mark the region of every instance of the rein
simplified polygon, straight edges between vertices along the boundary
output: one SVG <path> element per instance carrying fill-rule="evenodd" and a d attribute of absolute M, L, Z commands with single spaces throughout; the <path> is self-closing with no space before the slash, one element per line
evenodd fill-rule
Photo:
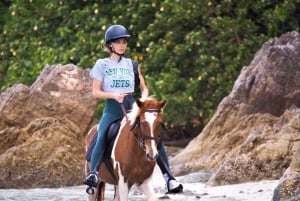
<path fill-rule="evenodd" d="M 120 106 L 124 116 L 126 119 L 127 122 L 129 119 L 125 108 L 124 103 L 120 103 Z M 129 104 L 129 100 L 127 99 L 127 95 L 125 98 Z"/>
<path fill-rule="evenodd" d="M 127 122 L 129 120 L 127 115 L 125 107 L 123 103 L 120 103 L 121 108 L 124 116 L 126 119 Z"/>

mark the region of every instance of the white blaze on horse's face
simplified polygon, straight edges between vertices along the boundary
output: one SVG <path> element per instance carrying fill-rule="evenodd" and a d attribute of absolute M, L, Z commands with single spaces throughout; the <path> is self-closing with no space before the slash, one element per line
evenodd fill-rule
<path fill-rule="evenodd" d="M 157 118 L 158 113 L 156 112 L 145 112 L 145 119 L 147 123 L 148 121 L 149 127 L 149 133 L 146 134 L 151 136 L 150 137 L 154 138 L 156 136 L 154 135 L 155 129 L 155 122 Z M 154 140 L 145 140 L 150 142 L 150 146 L 147 146 L 147 142 L 145 142 L 146 148 L 146 153 L 148 158 L 152 160 L 156 160 L 157 156 L 158 158 L 158 153 L 156 141 Z"/>

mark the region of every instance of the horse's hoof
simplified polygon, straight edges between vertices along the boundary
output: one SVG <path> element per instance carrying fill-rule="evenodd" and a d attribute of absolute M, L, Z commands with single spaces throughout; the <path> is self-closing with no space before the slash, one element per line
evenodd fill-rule
<path fill-rule="evenodd" d="M 94 194 L 94 188 L 90 187 L 89 186 L 86 190 L 86 193 L 91 195 Z"/>

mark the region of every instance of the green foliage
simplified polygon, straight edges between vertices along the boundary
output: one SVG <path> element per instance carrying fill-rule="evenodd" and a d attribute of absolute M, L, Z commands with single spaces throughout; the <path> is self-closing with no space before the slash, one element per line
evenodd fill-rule
<path fill-rule="evenodd" d="M 166 118 L 170 125 L 193 131 L 197 128 L 201 128 L 210 119 L 219 103 L 230 91 L 242 67 L 249 64 L 254 54 L 266 40 L 272 37 L 276 37 L 288 31 L 295 30 L 299 32 L 300 6 L 300 0 L 226 0 L 222 1 L 210 0 L 171 1 L 167 0 L 160 1 L 152 0 L 141 1 L 133 0 L 122 1 L 118 0 L 107 1 L 85 0 L 72 1 L 42 0 L 11 1 L 7 0 L 0 3 L 0 85 L 3 90 L 15 83 L 32 84 L 46 64 L 69 63 L 74 63 L 83 68 L 91 68 L 96 60 L 108 55 L 102 51 L 104 32 L 109 25 L 118 23 L 127 26 L 132 36 L 127 57 L 139 58 L 141 67 L 151 94 L 159 98 L 168 99 L 168 105 L 166 109 Z M 99 113 L 102 108 L 100 104 Z"/>

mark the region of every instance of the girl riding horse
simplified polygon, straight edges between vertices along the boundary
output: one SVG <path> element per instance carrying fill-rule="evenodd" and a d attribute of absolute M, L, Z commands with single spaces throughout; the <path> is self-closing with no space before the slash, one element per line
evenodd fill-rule
<path fill-rule="evenodd" d="M 105 105 L 102 116 L 99 122 L 99 126 L 97 140 L 94 148 L 92 152 L 90 164 L 91 171 L 85 178 L 83 183 L 91 187 L 96 187 L 99 181 L 98 175 L 99 167 L 103 160 L 104 150 L 104 134 L 110 124 L 118 119 L 122 118 L 124 114 L 130 111 L 135 100 L 132 94 L 138 86 L 135 86 L 135 80 L 132 60 L 124 57 L 127 47 L 127 43 L 130 36 L 126 28 L 121 25 L 112 25 L 105 31 L 105 48 L 110 53 L 110 57 L 97 60 L 90 73 L 91 78 L 93 79 L 92 92 L 93 96 L 99 99 L 105 99 Z M 169 170 L 169 163 L 165 148 L 161 141 L 158 146 L 162 160 L 157 161 L 166 182 L 167 192 L 170 193 L 175 193 L 182 192 L 183 187 L 172 175 Z M 142 97 L 148 97 L 149 93 L 140 69 L 138 67 L 139 89 L 140 87 Z"/>

